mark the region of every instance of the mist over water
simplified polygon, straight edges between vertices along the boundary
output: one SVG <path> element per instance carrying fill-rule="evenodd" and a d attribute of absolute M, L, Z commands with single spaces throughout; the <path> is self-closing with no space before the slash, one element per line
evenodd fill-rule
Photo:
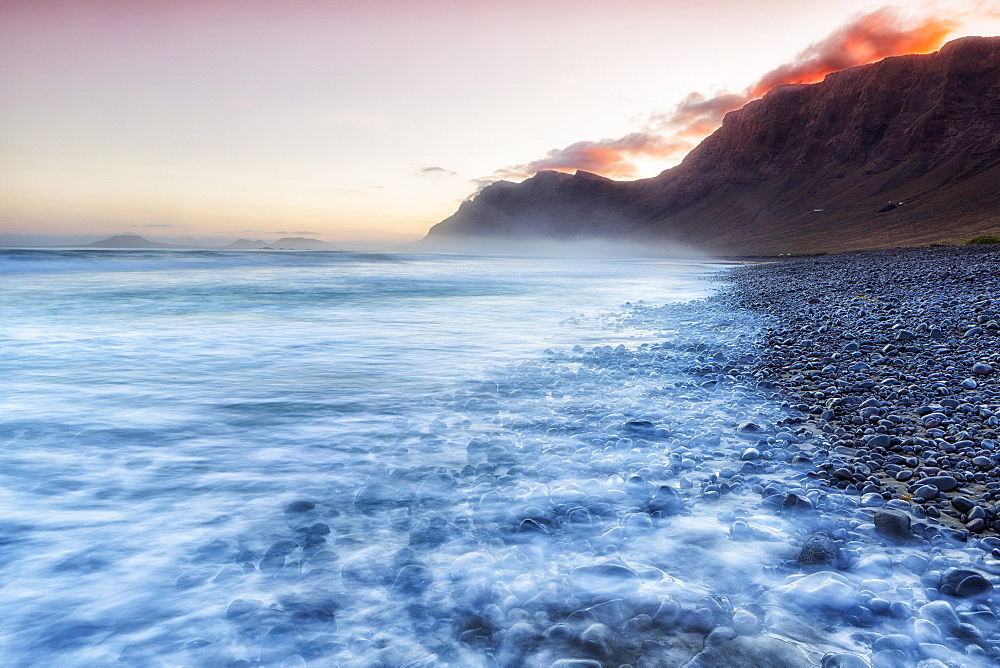
<path fill-rule="evenodd" d="M 524 257 L 573 258 L 585 259 L 604 258 L 632 259 L 639 258 L 654 258 L 695 262 L 707 262 L 712 260 L 703 250 L 677 242 L 654 238 L 645 239 L 640 241 L 582 236 L 567 238 L 554 233 L 549 227 L 551 222 L 544 219 L 519 218 L 519 223 L 525 228 L 517 230 L 517 234 L 500 237 L 465 234 L 460 236 L 446 235 L 430 235 L 411 245 L 423 251 L 445 253 L 487 254 L 492 255 L 502 254 Z"/>
<path fill-rule="evenodd" d="M 653 260 L 481 257 L 414 254 L 12 251 L 0 254 L 3 289 L 0 450 L 0 614 L 4 620 L 0 660 L 4 665 L 548 666 L 569 658 L 595 662 L 574 665 L 676 665 L 703 650 L 706 635 L 781 638 L 811 657 L 866 647 L 857 628 L 903 633 L 921 598 L 918 569 L 899 568 L 905 549 L 879 560 L 855 518 L 857 500 L 819 491 L 792 462 L 805 436 L 766 395 L 732 372 L 753 356 L 760 322 L 709 300 L 711 265 Z M 794 573 L 780 568 L 815 528 L 829 528 L 854 564 L 843 572 Z M 942 650 L 970 665 L 987 665 L 942 636 Z M 896 606 L 894 614 L 862 619 L 873 597 Z M 793 492 L 816 515 L 773 506 Z"/>

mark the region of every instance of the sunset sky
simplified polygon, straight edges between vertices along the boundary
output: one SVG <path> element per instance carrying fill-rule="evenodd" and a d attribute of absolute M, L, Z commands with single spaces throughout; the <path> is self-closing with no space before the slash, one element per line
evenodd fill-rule
<path fill-rule="evenodd" d="M 697 102 L 699 114 L 733 108 L 779 80 L 794 80 L 787 67 L 840 50 L 845 41 L 828 41 L 837 31 L 886 5 L 865 0 L 659 0 L 393 0 L 0 0 L 0 244 L 46 233 L 54 244 L 129 232 L 157 240 L 314 237 L 351 243 L 413 241 L 446 216 L 485 179 L 523 178 L 539 168 L 604 167 L 610 177 L 649 177 L 678 162 L 689 144 L 711 129 L 713 118 L 685 113 Z M 938 41 L 971 34 L 1000 34 L 1000 0 L 974 4 L 956 0 L 935 5 L 903 1 L 890 16 L 905 18 L 903 42 L 887 47 L 908 50 L 911 40 Z M 867 51 L 852 58 L 878 58 Z"/>

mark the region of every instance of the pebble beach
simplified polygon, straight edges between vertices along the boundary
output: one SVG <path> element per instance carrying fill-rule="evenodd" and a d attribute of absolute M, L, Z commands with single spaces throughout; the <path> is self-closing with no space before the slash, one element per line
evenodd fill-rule
<path fill-rule="evenodd" d="M 798 259 L 741 268 L 732 273 L 741 305 L 772 318 L 764 339 L 765 353 L 755 374 L 822 434 L 820 444 L 827 454 L 814 473 L 834 487 L 860 496 L 863 507 L 878 508 L 893 500 L 905 501 L 921 532 L 934 532 L 946 526 L 957 539 L 996 533 L 1000 526 L 994 506 L 1000 497 L 1000 452 L 996 452 L 1000 391 L 995 380 L 1000 370 L 1000 305 L 1000 251 L 970 246 L 869 252 Z"/>
<path fill-rule="evenodd" d="M 740 370 L 791 413 L 797 436 L 810 445 L 785 460 L 805 469 L 809 487 L 846 494 L 856 508 L 834 531 L 817 531 L 804 538 L 795 565 L 827 588 L 837 572 L 853 570 L 842 550 L 852 537 L 862 536 L 868 558 L 882 559 L 887 573 L 907 573 L 919 578 L 910 603 L 884 605 L 876 591 L 855 612 L 906 616 L 899 633 L 869 639 L 873 652 L 867 657 L 830 653 L 822 658 L 822 665 L 927 666 L 966 665 L 961 658 L 934 655 L 939 646 L 949 645 L 983 661 L 997 661 L 997 601 L 993 590 L 1000 582 L 1000 511 L 1000 451 L 998 447 L 1000 352 L 1000 248 L 966 246 L 884 250 L 753 262 L 728 272 L 730 290 L 722 298 L 766 318 L 758 360 Z M 792 509 L 801 500 L 762 489 L 763 503 Z M 741 458 L 753 461 L 768 451 L 752 447 Z M 750 423 L 736 429 L 755 430 L 760 426 Z M 866 626 L 864 619 L 853 618 L 854 625 Z"/>

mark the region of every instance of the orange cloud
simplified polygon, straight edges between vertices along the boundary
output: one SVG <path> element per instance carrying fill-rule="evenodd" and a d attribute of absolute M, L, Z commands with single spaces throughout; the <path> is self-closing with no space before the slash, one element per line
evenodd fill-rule
<path fill-rule="evenodd" d="M 812 45 L 797 56 L 793 62 L 781 66 L 764 75 L 747 93 L 754 98 L 759 97 L 781 84 L 818 82 L 828 74 L 855 66 L 870 63 L 895 55 L 932 52 L 940 48 L 958 25 L 954 20 L 928 16 L 908 25 L 895 8 L 884 7 L 859 17 L 823 40 Z"/>
<path fill-rule="evenodd" d="M 724 92 L 711 97 L 695 92 L 688 95 L 671 111 L 651 114 L 644 129 L 617 139 L 577 142 L 561 149 L 553 149 L 543 158 L 524 164 L 496 170 L 492 176 L 476 181 L 482 186 L 496 180 L 528 177 L 542 170 L 570 171 L 583 170 L 614 178 L 635 178 L 638 170 L 630 160 L 641 156 L 665 159 L 682 157 L 698 142 L 720 126 L 725 115 L 762 96 L 780 84 L 815 83 L 830 73 L 897 55 L 936 51 L 958 27 L 958 21 L 930 15 L 910 21 L 896 8 L 884 7 L 857 17 L 826 38 L 809 46 L 788 63 L 772 70 L 741 93 Z M 978 8 L 971 13 L 983 14 L 985 10 Z"/>
<path fill-rule="evenodd" d="M 605 139 L 598 141 L 580 141 L 561 149 L 554 149 L 548 152 L 545 157 L 525 164 L 503 168 L 494 173 L 495 179 L 526 178 L 540 171 L 547 170 L 570 172 L 581 170 L 600 174 L 613 178 L 634 178 L 638 171 L 629 158 L 644 156 L 666 159 L 683 155 L 692 148 L 692 143 L 681 139 L 643 132 L 636 132 L 617 139 Z"/>

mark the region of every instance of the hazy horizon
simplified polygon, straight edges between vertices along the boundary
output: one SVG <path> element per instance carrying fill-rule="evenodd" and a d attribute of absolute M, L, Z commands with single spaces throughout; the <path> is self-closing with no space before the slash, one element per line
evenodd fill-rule
<path fill-rule="evenodd" d="M 263 241 L 269 243 L 285 238 L 304 238 L 315 239 L 331 245 L 342 245 L 349 250 L 387 250 L 405 247 L 409 242 L 388 242 L 375 239 L 354 239 L 346 240 L 322 238 L 315 234 L 301 234 L 293 232 L 287 234 L 269 235 L 263 238 L 246 236 L 175 236 L 127 231 L 115 233 L 43 234 L 0 232 L 0 247 L 35 247 L 39 248 L 77 246 L 82 246 L 120 236 L 136 236 L 151 242 L 202 247 L 222 247 L 240 240 Z"/>
<path fill-rule="evenodd" d="M 668 241 L 638 243 L 633 241 L 598 238 L 558 238 L 537 237 L 525 239 L 488 237 L 450 238 L 444 237 L 420 242 L 398 243 L 380 242 L 376 240 L 343 242 L 319 240 L 331 247 L 318 250 L 339 250 L 351 252 L 394 252 L 523 257 L 580 258 L 631 258 L 664 259 L 683 261 L 712 261 L 716 258 L 703 250 Z M 238 239 L 223 237 L 181 237 L 172 239 L 127 233 L 96 238 L 92 235 L 21 235 L 0 233 L 0 248 L 70 249 L 87 247 L 94 242 L 121 237 L 137 237 L 148 241 L 188 247 L 192 249 L 221 250 Z M 298 235 L 288 235 L 278 239 L 271 238 L 262 240 L 270 246 L 284 239 L 317 239 Z M 143 247 L 110 247 L 95 247 L 102 250 L 151 250 Z"/>

